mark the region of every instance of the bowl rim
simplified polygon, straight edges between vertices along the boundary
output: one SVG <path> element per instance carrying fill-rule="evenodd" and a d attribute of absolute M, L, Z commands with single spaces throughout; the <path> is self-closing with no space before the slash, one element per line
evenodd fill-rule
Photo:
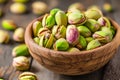
<path fill-rule="evenodd" d="M 45 51 L 46 52 L 48 52 L 48 54 L 51 53 L 57 54 L 68 55 L 68 56 L 71 55 L 69 56 L 74 55 L 87 54 L 93 53 L 97 51 L 102 50 L 107 47 L 111 46 L 111 44 L 115 42 L 119 35 L 120 31 L 120 27 L 114 20 L 110 19 L 110 20 L 112 24 L 115 28 L 116 29 L 116 33 L 114 37 L 111 42 L 108 43 L 104 45 L 94 49 L 90 50 L 83 51 L 77 52 L 76 52 L 73 54 L 72 54 L 69 52 L 61 51 L 57 51 L 43 47 L 40 46 L 34 42 L 32 35 L 33 34 L 32 30 L 32 26 L 35 21 L 40 20 L 44 17 L 42 16 L 39 17 L 35 19 L 31 22 L 29 23 L 25 31 L 25 43 L 28 44 L 27 46 L 30 47 L 28 45 L 31 44 L 31 42 L 33 46 L 37 47 L 37 49 L 41 50 L 41 49 Z M 30 39 L 29 40 L 29 41 L 26 40 Z"/>

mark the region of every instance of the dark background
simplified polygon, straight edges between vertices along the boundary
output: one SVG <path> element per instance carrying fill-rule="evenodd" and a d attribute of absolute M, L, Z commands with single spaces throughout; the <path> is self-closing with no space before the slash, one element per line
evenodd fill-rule
<path fill-rule="evenodd" d="M 89 74 L 77 76 L 70 76 L 60 75 L 52 72 L 46 69 L 37 63 L 34 59 L 30 58 L 31 62 L 31 64 L 30 71 L 36 73 L 39 78 L 38 80 L 120 80 L 120 48 L 119 48 L 116 54 L 108 64 L 107 64 L 102 68 L 97 71 L 94 72 Z M 57 7 L 63 10 L 67 10 L 67 7 L 71 4 L 77 2 L 81 2 L 87 8 L 88 6 L 95 5 L 99 6 L 103 11 L 102 7 L 103 5 L 103 4 L 107 2 L 111 4 L 114 10 L 112 13 L 108 13 L 104 11 L 103 10 L 104 15 L 105 15 L 113 19 L 119 24 L 120 24 L 120 1 L 118 0 L 39 0 L 47 3 L 49 7 L 49 10 L 55 7 Z M 11 53 L 13 47 L 19 44 L 20 43 L 17 43 L 12 40 L 12 36 L 13 32 L 11 31 L 10 30 L 11 39 L 9 43 L 7 44 L 0 44 L 0 77 L 2 77 L 6 80 L 17 80 L 18 75 L 22 72 L 17 71 L 11 66 L 12 60 L 13 59 Z M 20 15 L 12 14 L 9 10 L 9 6 L 13 3 L 12 0 L 7 0 L 9 1 L 5 4 L 0 4 L 0 8 L 2 8 L 5 14 L 4 15 L 1 19 L 0 17 L 0 28 L 2 29 L 1 25 L 1 21 L 4 19 L 9 19 L 13 20 L 20 26 L 26 28 L 26 27 L 31 21 L 39 16 L 34 15 L 32 12 L 31 5 L 33 1 L 35 1 L 36 0 L 31 0 L 30 2 L 26 4 L 28 9 L 28 12 L 25 14 Z"/>

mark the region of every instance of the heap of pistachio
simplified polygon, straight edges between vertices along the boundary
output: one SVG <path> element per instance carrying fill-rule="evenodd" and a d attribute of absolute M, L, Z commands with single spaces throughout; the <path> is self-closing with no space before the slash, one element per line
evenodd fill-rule
<path fill-rule="evenodd" d="M 34 22 L 32 27 L 34 36 L 34 41 L 40 46 L 51 49 L 61 51 L 65 51 L 74 52 L 82 50 L 89 50 L 105 45 L 105 44 L 111 42 L 115 34 L 115 29 L 110 22 L 110 21 L 108 18 L 104 17 L 101 11 L 96 7 L 92 7 L 87 10 L 88 11 L 83 11 L 79 9 L 72 7 L 73 8 L 69 8 L 67 12 L 65 12 L 59 9 L 52 9 L 49 14 L 45 14 L 42 19 L 42 20 Z"/>

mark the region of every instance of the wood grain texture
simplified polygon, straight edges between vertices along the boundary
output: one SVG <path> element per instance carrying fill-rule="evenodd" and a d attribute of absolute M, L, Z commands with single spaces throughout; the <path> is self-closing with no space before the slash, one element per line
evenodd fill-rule
<path fill-rule="evenodd" d="M 70 76 L 60 75 L 52 72 L 43 67 L 41 69 L 41 65 L 35 60 L 33 60 L 31 67 L 31 71 L 37 74 L 38 76 L 39 77 L 45 80 L 119 80 L 120 78 L 120 66 L 119 62 L 120 56 L 120 46 L 119 49 L 117 52 L 117 53 L 106 66 L 92 73 L 86 75 L 78 76 Z M 53 7 L 57 7 L 63 10 L 66 10 L 69 5 L 75 2 L 80 2 L 84 4 L 86 8 L 87 7 L 93 5 L 98 5 L 102 10 L 102 5 L 106 2 L 107 2 L 111 3 L 115 10 L 113 13 L 108 13 L 104 12 L 104 14 L 113 19 L 119 24 L 120 24 L 120 13 L 119 0 L 40 0 L 47 3 L 49 7 L 49 10 L 53 8 Z M 11 64 L 12 60 L 11 51 L 13 47 L 19 44 L 20 43 L 16 43 L 12 40 L 12 36 L 13 32 L 9 32 L 11 36 L 11 40 L 9 44 L 6 44 L 0 45 L 0 77 L 4 77 L 5 79 L 6 80 L 17 80 L 17 76 L 22 72 L 16 71 L 16 70 L 11 68 Z M 26 28 L 27 24 L 37 17 L 39 17 L 31 13 L 31 8 L 29 8 L 31 6 L 31 2 L 36 1 L 34 0 L 30 0 L 30 2 L 26 4 L 28 6 L 28 13 L 22 15 L 18 15 L 12 14 L 9 10 L 9 6 L 13 3 L 12 0 L 7 0 L 9 1 L 5 4 L 0 4 L 0 8 L 2 8 L 3 9 L 5 14 L 4 15 L 1 19 L 0 17 L 0 30 L 1 28 L 1 21 L 4 19 L 10 19 L 15 20 L 16 23 L 20 26 Z M 12 69 L 12 74 L 9 73 L 7 71 L 11 70 Z M 5 73 L 7 72 L 8 73 L 6 77 Z M 10 77 L 8 77 L 9 74 Z"/>

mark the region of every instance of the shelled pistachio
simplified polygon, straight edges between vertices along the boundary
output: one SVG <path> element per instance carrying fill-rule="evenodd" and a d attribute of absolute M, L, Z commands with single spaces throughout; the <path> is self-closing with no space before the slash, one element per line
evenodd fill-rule
<path fill-rule="evenodd" d="M 38 80 L 37 76 L 35 76 L 37 75 L 31 72 L 24 72 L 20 74 L 18 78 L 18 80 Z"/>
<path fill-rule="evenodd" d="M 12 62 L 13 67 L 14 67 L 18 70 L 23 70 L 21 71 L 26 70 L 28 70 L 30 65 L 30 62 L 28 58 L 24 56 L 18 56 L 20 57 L 15 57 L 13 60 L 13 64 Z"/>
<path fill-rule="evenodd" d="M 40 38 L 39 37 L 35 37 L 34 39 L 35 43 L 39 44 Z"/>
<path fill-rule="evenodd" d="M 104 26 L 109 27 L 111 26 L 111 24 L 108 18 L 106 17 L 100 17 L 98 20 L 98 24 L 99 22 L 100 26 Z"/>
<path fill-rule="evenodd" d="M 98 40 L 93 40 L 89 42 L 87 46 L 87 50 L 95 49 L 96 48 L 102 45 L 101 44 Z"/>
<path fill-rule="evenodd" d="M 12 53 L 13 58 L 14 57 L 21 56 L 29 56 L 30 55 L 27 47 L 25 44 L 21 44 L 13 48 Z"/>
<path fill-rule="evenodd" d="M 10 36 L 8 32 L 3 30 L 0 30 L 0 41 L 1 45 L 3 43 L 8 43 L 9 41 Z"/>
<path fill-rule="evenodd" d="M 47 4 L 43 2 L 39 1 L 36 1 L 32 3 L 32 10 L 34 14 L 39 15 L 43 14 L 43 13 L 47 12 L 48 8 Z"/>
<path fill-rule="evenodd" d="M 113 8 L 111 4 L 109 3 L 104 3 L 103 7 L 104 11 L 108 12 L 112 12 L 113 10 Z"/>
<path fill-rule="evenodd" d="M 24 29 L 22 28 L 17 28 L 14 32 L 13 36 L 13 40 L 17 42 L 24 42 Z"/>
<path fill-rule="evenodd" d="M 10 7 L 10 11 L 13 13 L 18 14 L 22 14 L 26 12 L 27 10 L 27 8 L 25 4 L 19 3 L 13 3 Z"/>
<path fill-rule="evenodd" d="M 87 37 L 85 38 L 87 43 L 88 43 L 93 40 L 95 39 L 92 37 Z"/>
<path fill-rule="evenodd" d="M 66 51 L 69 47 L 69 43 L 63 38 L 58 39 L 55 43 L 53 47 L 54 49 L 55 50 L 62 51 Z"/>
<path fill-rule="evenodd" d="M 3 20 L 2 23 L 2 27 L 7 30 L 15 30 L 17 27 L 16 23 L 12 20 Z"/>
<path fill-rule="evenodd" d="M 68 52 L 73 53 L 79 53 L 81 51 L 77 48 L 73 47 L 71 48 L 70 49 L 69 47 Z"/>

